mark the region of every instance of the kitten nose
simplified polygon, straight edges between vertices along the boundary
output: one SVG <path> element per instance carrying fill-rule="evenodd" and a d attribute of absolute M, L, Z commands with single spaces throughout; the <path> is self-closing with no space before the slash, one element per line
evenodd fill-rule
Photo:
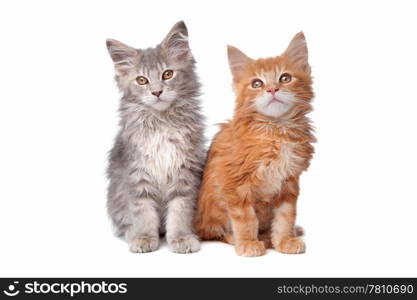
<path fill-rule="evenodd" d="M 159 97 L 162 93 L 164 91 L 161 90 L 159 91 L 154 91 L 151 93 L 157 97 Z"/>
<path fill-rule="evenodd" d="M 273 95 L 280 89 L 276 88 L 270 88 L 272 89 L 268 89 L 267 92 L 271 93 Z"/>

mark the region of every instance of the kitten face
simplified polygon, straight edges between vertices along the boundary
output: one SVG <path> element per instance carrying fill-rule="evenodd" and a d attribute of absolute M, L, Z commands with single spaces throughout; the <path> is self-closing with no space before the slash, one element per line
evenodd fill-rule
<path fill-rule="evenodd" d="M 168 109 L 177 100 L 188 96 L 193 93 L 197 93 L 198 85 L 196 81 L 193 77 L 194 73 L 194 61 L 188 43 L 188 33 L 185 24 L 181 21 L 174 26 L 160 45 L 154 48 L 150 48 L 142 50 L 133 48 L 115 40 L 107 40 L 107 47 L 115 65 L 116 75 L 116 80 L 120 88 L 125 94 L 134 97 L 128 97 L 130 101 L 135 101 L 148 107 L 158 111 L 163 111 Z"/>
<path fill-rule="evenodd" d="M 303 101 L 309 101 L 312 96 L 310 70 L 307 60 L 307 51 L 304 36 L 301 32 L 293 40 L 284 54 L 280 56 L 272 58 L 254 60 L 248 57 L 236 48 L 229 46 L 229 61 L 233 76 L 235 90 L 242 102 L 237 105 L 255 108 L 257 112 L 272 118 L 280 118 L 298 105 L 302 105 Z"/>
<path fill-rule="evenodd" d="M 279 61 L 265 61 L 263 67 L 259 61 L 257 66 L 256 64 L 253 69 L 255 73 L 249 77 L 246 84 L 247 88 L 246 94 L 248 98 L 251 98 L 258 112 L 271 117 L 278 117 L 284 114 L 291 109 L 295 102 L 298 101 L 296 89 L 294 89 L 294 85 L 298 79 L 293 73 L 293 72 L 284 66 L 280 65 Z"/>
<path fill-rule="evenodd" d="M 136 96 L 135 98 L 144 104 L 156 110 L 161 111 L 168 109 L 177 98 L 182 86 L 186 85 L 187 78 L 185 77 L 183 68 L 170 62 L 166 56 L 157 49 L 148 49 L 141 52 L 140 62 L 137 67 L 132 70 L 127 82 L 130 93 Z"/>

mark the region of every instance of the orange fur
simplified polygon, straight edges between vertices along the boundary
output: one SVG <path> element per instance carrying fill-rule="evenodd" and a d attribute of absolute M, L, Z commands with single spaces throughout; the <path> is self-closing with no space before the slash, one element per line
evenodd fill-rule
<path fill-rule="evenodd" d="M 310 103 L 313 96 L 311 85 L 310 69 L 306 61 L 307 51 L 303 34 L 299 32 L 283 55 L 272 58 L 252 60 L 235 48 L 229 46 L 229 59 L 234 80 L 234 89 L 237 97 L 234 117 L 230 122 L 221 125 L 221 129 L 212 142 L 204 172 L 202 186 L 199 194 L 198 209 L 196 220 L 196 231 L 202 240 L 219 240 L 234 244 L 238 255 L 249 256 L 258 256 L 265 254 L 265 247 L 272 247 L 283 253 L 302 253 L 305 249 L 304 243 L 298 235 L 300 230 L 295 227 L 296 205 L 299 189 L 299 175 L 308 168 L 313 152 L 311 143 L 315 141 L 307 114 L 311 111 Z M 276 117 L 271 117 L 258 112 L 254 104 L 255 99 L 269 88 L 275 88 L 294 94 L 297 99 L 288 111 Z M 286 84 L 273 80 L 266 81 L 263 87 L 259 89 L 251 88 L 251 80 L 261 74 L 275 74 L 284 71 L 292 75 L 293 80 Z M 233 55 L 238 56 L 238 64 L 234 59 Z M 299 61 L 300 56 L 304 61 Z"/>

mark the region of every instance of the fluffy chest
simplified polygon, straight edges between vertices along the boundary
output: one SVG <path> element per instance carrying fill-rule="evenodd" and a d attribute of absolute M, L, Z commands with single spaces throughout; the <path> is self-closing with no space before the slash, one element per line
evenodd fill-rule
<path fill-rule="evenodd" d="M 144 166 L 149 174 L 158 182 L 162 184 L 172 182 L 182 167 L 186 162 L 186 151 L 185 142 L 186 144 L 185 134 L 178 130 L 166 128 L 162 128 L 159 130 L 146 136 L 141 142 L 139 149 L 143 162 Z"/>
<path fill-rule="evenodd" d="M 278 193 L 281 190 L 282 184 L 288 177 L 298 175 L 305 169 L 306 159 L 298 154 L 299 153 L 298 144 L 291 142 L 282 142 L 277 146 L 275 151 L 271 150 L 271 155 L 267 158 L 260 161 L 257 171 L 257 177 L 261 179 L 260 192 L 264 194 L 271 195 Z"/>

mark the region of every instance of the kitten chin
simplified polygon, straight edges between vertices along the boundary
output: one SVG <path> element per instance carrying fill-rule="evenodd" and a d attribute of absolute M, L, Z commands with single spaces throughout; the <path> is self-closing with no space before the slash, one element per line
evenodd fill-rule
<path fill-rule="evenodd" d="M 290 110 L 298 99 L 291 93 L 279 91 L 273 96 L 267 93 L 264 93 L 260 96 L 254 99 L 256 110 L 261 114 L 274 118 L 279 118 Z"/>
<path fill-rule="evenodd" d="M 171 93 L 166 93 L 160 96 L 159 98 L 154 96 L 148 96 L 142 97 L 141 101 L 149 108 L 158 111 L 165 111 L 169 109 L 173 106 L 175 105 L 175 101 L 177 96 L 175 92 L 169 92 Z"/>

